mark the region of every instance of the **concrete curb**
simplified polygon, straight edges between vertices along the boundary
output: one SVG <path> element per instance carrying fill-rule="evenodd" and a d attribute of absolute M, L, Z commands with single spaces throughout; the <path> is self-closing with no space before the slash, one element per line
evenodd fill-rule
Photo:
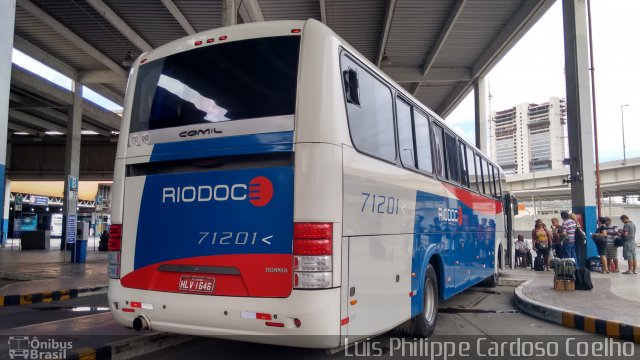
<path fill-rule="evenodd" d="M 637 326 L 593 317 L 536 301 L 524 295 L 523 290 L 533 280 L 529 280 L 515 288 L 515 295 L 516 305 L 524 312 L 532 316 L 560 325 L 585 331 L 587 332 L 640 343 L 640 326 Z"/>
<path fill-rule="evenodd" d="M 191 336 L 169 334 L 167 333 L 151 333 L 151 334 L 139 336 L 114 342 L 98 348 L 87 348 L 81 349 L 76 353 L 68 355 L 67 359 L 97 360 L 106 359 L 126 359 L 154 352 L 162 349 L 180 344 L 193 339 Z"/>
<path fill-rule="evenodd" d="M 524 279 L 506 278 L 499 277 L 498 282 L 498 286 L 517 287 L 526 281 L 528 280 Z"/>
<path fill-rule="evenodd" d="M 67 300 L 80 297 L 106 293 L 108 288 L 107 284 L 102 286 L 88 287 L 62 290 L 20 295 L 0 295 L 0 307 L 7 306 L 15 306 L 42 303 L 49 303 L 55 301 Z"/>

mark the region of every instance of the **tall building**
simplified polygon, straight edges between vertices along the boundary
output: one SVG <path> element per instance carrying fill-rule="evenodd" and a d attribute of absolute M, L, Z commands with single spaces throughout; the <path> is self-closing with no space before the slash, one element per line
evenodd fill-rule
<path fill-rule="evenodd" d="M 491 144 L 491 157 L 502 167 L 506 174 L 528 174 L 533 169 L 537 170 L 558 169 L 563 167 L 563 161 L 565 157 L 565 143 L 566 105 L 565 100 L 557 97 L 550 97 L 549 101 L 541 104 L 523 103 L 506 110 L 492 112 L 490 124 Z"/>

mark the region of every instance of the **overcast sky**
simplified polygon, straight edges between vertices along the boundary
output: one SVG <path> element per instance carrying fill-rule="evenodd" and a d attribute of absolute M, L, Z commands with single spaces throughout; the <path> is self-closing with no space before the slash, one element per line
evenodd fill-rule
<path fill-rule="evenodd" d="M 622 130 L 620 105 L 629 104 L 624 109 L 624 120 L 627 158 L 640 156 L 640 120 L 640 71 L 636 70 L 640 53 L 639 47 L 640 31 L 640 0 L 591 0 L 596 90 L 596 97 L 600 161 L 622 159 Z M 520 103 L 531 102 L 535 103 L 546 102 L 551 95 L 566 98 L 564 71 L 563 29 L 562 18 L 562 1 L 558 0 L 553 6 L 497 65 L 487 77 L 492 96 L 491 110 L 496 111 L 508 109 Z M 446 120 L 470 140 L 474 142 L 474 115 L 473 92 Z"/>

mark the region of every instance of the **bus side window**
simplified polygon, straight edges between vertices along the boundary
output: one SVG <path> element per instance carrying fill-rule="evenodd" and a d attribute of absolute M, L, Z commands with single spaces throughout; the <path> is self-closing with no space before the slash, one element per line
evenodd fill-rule
<path fill-rule="evenodd" d="M 479 192 L 483 194 L 487 193 L 486 192 L 485 179 L 485 177 L 483 173 L 485 172 L 483 164 L 483 160 L 481 156 L 477 154 L 476 155 L 477 173 L 479 185 Z"/>
<path fill-rule="evenodd" d="M 458 154 L 457 138 L 453 135 L 445 131 L 445 156 L 447 167 L 447 178 L 451 181 L 458 183 L 460 182 L 460 170 L 458 161 L 459 157 Z"/>
<path fill-rule="evenodd" d="M 494 169 L 493 165 L 488 163 L 490 179 L 490 183 L 491 195 L 494 197 L 496 197 L 495 185 L 495 178 Z"/>
<path fill-rule="evenodd" d="M 501 194 L 500 187 L 500 180 L 497 168 L 496 166 L 492 166 L 493 170 L 494 188 L 494 193 L 496 198 L 499 199 L 500 199 L 501 196 L 499 195 Z"/>
<path fill-rule="evenodd" d="M 411 114 L 411 106 L 399 98 L 396 98 L 396 109 L 398 132 L 400 157 L 402 164 L 406 167 L 414 169 L 416 168 L 416 158 L 414 148 L 414 136 L 412 119 Z"/>
<path fill-rule="evenodd" d="M 492 196 L 492 183 L 491 176 L 489 170 L 489 165 L 487 161 L 484 157 L 481 157 L 482 162 L 483 178 L 484 186 L 485 184 L 484 190 L 484 194 L 488 196 Z"/>
<path fill-rule="evenodd" d="M 439 178 L 445 178 L 445 169 L 444 146 L 444 138 L 443 129 L 439 125 L 433 124 L 434 140 L 434 153 L 435 169 L 436 173 Z"/>
<path fill-rule="evenodd" d="M 467 147 L 466 149 L 467 153 L 467 158 L 468 170 L 469 176 L 470 188 L 475 191 L 478 191 L 478 181 L 476 168 L 474 152 L 471 148 Z"/>
<path fill-rule="evenodd" d="M 390 88 L 343 53 L 341 59 L 341 65 L 343 73 L 343 81 L 353 76 L 347 75 L 352 71 L 357 72 L 359 94 L 358 95 L 359 105 L 351 102 L 345 92 L 345 101 L 347 110 L 348 122 L 351 138 L 355 147 L 359 151 L 395 163 L 396 157 L 395 130 L 393 108 L 393 96 Z M 344 83 L 344 91 L 351 91 L 351 84 Z M 352 99 L 355 94 L 351 93 Z"/>
<path fill-rule="evenodd" d="M 468 188 L 469 186 L 469 174 L 467 161 L 466 156 L 466 145 L 460 141 L 459 146 L 459 151 L 458 151 L 461 173 L 461 185 Z"/>
<path fill-rule="evenodd" d="M 433 166 L 431 152 L 430 128 L 428 118 L 414 109 L 415 140 L 418 167 L 419 169 L 428 173 L 433 173 Z"/>

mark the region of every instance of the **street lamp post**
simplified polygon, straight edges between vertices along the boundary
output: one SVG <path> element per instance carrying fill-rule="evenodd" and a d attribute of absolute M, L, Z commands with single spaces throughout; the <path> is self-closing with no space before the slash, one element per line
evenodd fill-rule
<path fill-rule="evenodd" d="M 623 112 L 624 107 L 628 107 L 630 105 L 626 104 L 623 104 L 625 105 L 620 105 L 621 113 L 622 134 L 623 152 L 623 160 L 622 165 L 626 165 L 626 150 L 625 139 L 624 120 L 624 110 Z"/>
<path fill-rule="evenodd" d="M 535 161 L 539 160 L 538 159 L 537 157 L 534 157 L 530 159 L 531 161 L 531 167 L 533 178 L 533 190 L 536 190 L 536 184 L 535 165 Z M 534 195 L 532 195 L 532 199 L 534 211 L 534 217 L 537 213 L 537 211 Z"/>

